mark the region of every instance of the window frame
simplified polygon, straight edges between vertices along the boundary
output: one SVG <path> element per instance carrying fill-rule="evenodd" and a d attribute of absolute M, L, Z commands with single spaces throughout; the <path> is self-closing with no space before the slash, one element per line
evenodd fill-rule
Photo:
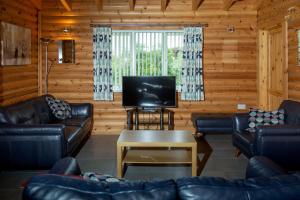
<path fill-rule="evenodd" d="M 162 75 L 160 76 L 168 76 L 168 57 L 167 38 L 167 33 L 184 33 L 184 30 L 112 30 L 112 34 L 117 33 L 131 33 L 130 41 L 131 47 L 137 46 L 136 45 L 136 34 L 134 33 L 141 33 L 145 32 L 150 33 L 162 33 Z M 131 69 L 130 67 L 131 72 L 130 76 L 136 76 L 136 53 L 135 48 L 132 48 L 131 54 L 132 60 L 132 64 Z M 113 86 L 113 92 L 122 92 L 122 88 L 118 87 Z M 181 89 L 181 87 L 180 86 L 176 86 L 176 90 L 179 92 Z"/>

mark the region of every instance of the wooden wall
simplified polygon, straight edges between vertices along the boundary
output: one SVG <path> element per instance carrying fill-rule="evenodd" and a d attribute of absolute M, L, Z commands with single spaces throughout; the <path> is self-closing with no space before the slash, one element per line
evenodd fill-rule
<path fill-rule="evenodd" d="M 296 0 L 284 0 L 286 1 L 278 0 L 265 0 L 258 12 L 258 29 L 269 29 L 277 26 L 282 23 L 290 16 L 299 15 L 300 19 L 300 2 Z M 288 32 L 287 36 L 288 48 L 288 98 L 291 99 L 300 101 L 300 68 L 297 64 L 298 41 L 296 33 L 296 29 L 300 27 L 299 23 L 295 25 L 289 21 L 288 24 Z"/>
<path fill-rule="evenodd" d="M 289 90 L 288 89 L 289 99 L 300 101 L 300 66 L 298 66 L 298 41 L 297 32 L 295 28 L 299 28 L 300 30 L 300 26 L 297 27 L 290 27 L 288 33 L 288 40 L 289 46 L 288 50 L 289 52 L 288 57 L 289 65 L 288 63 L 289 71 L 288 69 L 289 80 L 288 84 Z"/>
<path fill-rule="evenodd" d="M 297 0 L 263 0 L 263 2 L 258 11 L 258 28 L 263 29 L 270 28 L 275 26 L 283 22 L 288 14 L 288 9 L 292 7 L 295 7 L 300 6 L 300 2 Z"/>
<path fill-rule="evenodd" d="M 191 0 L 171 0 L 165 12 L 160 11 L 160 0 L 146 0 L 136 1 L 135 11 L 130 11 L 128 0 L 116 0 L 104 1 L 103 12 L 98 12 L 94 0 L 74 0 L 72 4 L 72 11 L 67 13 L 57 0 L 44 0 L 42 12 L 42 37 L 51 37 L 55 39 L 76 39 L 76 64 L 53 65 L 49 76 L 49 92 L 59 98 L 65 99 L 71 102 L 90 102 L 94 104 L 94 134 L 118 134 L 120 130 L 126 127 L 126 117 L 124 109 L 121 105 L 121 93 L 114 93 L 114 101 L 109 102 L 93 101 L 93 88 L 92 37 L 90 23 L 177 23 L 209 23 L 204 32 L 204 59 L 205 101 L 199 102 L 179 101 L 179 107 L 175 111 L 175 129 L 193 129 L 190 118 L 191 112 L 236 112 L 237 103 L 245 103 L 249 107 L 257 105 L 256 71 L 256 48 L 257 26 L 257 13 L 254 9 L 253 0 L 238 1 L 228 12 L 223 10 L 223 0 L 205 0 L 197 12 L 193 12 L 191 8 Z M 49 57 L 53 60 L 57 58 L 57 45 L 53 42 L 49 48 Z M 64 26 L 71 26 L 71 33 L 67 34 L 62 33 Z M 227 31 L 227 26 L 235 26 L 235 32 L 231 33 Z"/>
<path fill-rule="evenodd" d="M 24 100 L 32 97 L 37 96 L 38 92 L 38 46 L 38 12 L 36 8 L 29 1 L 15 0 L 0 0 L 0 21 L 3 21 L 21 26 L 26 27 L 31 29 L 31 49 L 32 47 L 31 56 L 31 65 L 9 66 L 0 66 L 0 105 L 5 105 L 10 104 Z"/>

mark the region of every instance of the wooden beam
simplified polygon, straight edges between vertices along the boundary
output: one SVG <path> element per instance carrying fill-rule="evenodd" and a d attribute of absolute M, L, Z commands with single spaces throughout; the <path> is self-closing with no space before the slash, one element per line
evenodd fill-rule
<path fill-rule="evenodd" d="M 257 88 L 259 88 L 258 93 L 258 106 L 259 108 L 264 110 L 268 110 L 268 82 L 269 84 L 268 79 L 270 65 L 269 50 L 270 52 L 269 37 L 269 31 L 263 30 L 258 30 L 258 38 L 257 67 Z"/>
<path fill-rule="evenodd" d="M 36 8 L 39 10 L 43 9 L 42 8 L 42 1 L 40 0 L 30 0 L 31 2 L 34 6 Z"/>
<path fill-rule="evenodd" d="M 72 9 L 71 8 L 71 4 L 69 0 L 60 0 L 60 1 L 64 7 L 67 11 L 71 11 Z"/>
<path fill-rule="evenodd" d="M 282 41 L 283 39 L 282 46 L 282 83 L 282 89 L 283 93 L 282 98 L 284 99 L 288 99 L 288 64 L 289 66 L 288 59 L 288 48 L 289 50 L 288 43 L 288 22 L 286 21 L 285 20 L 282 24 Z"/>
<path fill-rule="evenodd" d="M 169 0 L 161 0 L 161 11 L 165 11 L 169 3 Z"/>
<path fill-rule="evenodd" d="M 198 10 L 199 6 L 200 7 L 204 0 L 192 0 L 192 10 L 194 11 Z"/>
<path fill-rule="evenodd" d="M 224 6 L 223 7 L 225 11 L 227 11 L 231 8 L 234 3 L 238 1 L 239 0 L 223 0 L 223 4 Z"/>
<path fill-rule="evenodd" d="M 102 11 L 103 9 L 103 0 L 95 0 L 96 6 L 98 11 Z"/>
<path fill-rule="evenodd" d="M 134 0 L 129 0 L 129 7 L 131 11 L 134 11 L 136 1 Z"/>

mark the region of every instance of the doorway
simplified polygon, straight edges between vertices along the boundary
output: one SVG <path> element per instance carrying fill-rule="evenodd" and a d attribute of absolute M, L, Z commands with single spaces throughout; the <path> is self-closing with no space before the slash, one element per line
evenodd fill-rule
<path fill-rule="evenodd" d="M 263 30 L 259 31 L 259 46 L 258 69 L 258 96 L 259 94 L 258 102 L 260 109 L 271 110 L 277 109 L 282 101 L 287 98 L 287 86 L 288 82 L 287 77 L 287 65 L 286 61 L 287 57 L 286 48 L 287 44 L 286 39 L 286 33 L 285 26 L 284 24 L 281 26 L 277 26 L 269 30 Z"/>

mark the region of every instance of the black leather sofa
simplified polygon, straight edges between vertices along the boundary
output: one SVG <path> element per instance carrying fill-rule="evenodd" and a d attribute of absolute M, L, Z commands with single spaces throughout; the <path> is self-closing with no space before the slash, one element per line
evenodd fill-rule
<path fill-rule="evenodd" d="M 82 103 L 70 104 L 71 108 L 71 118 L 63 121 L 60 121 L 55 118 L 49 108 L 44 96 L 37 97 L 12 105 L 0 108 L 0 169 L 48 169 L 52 167 L 55 162 L 62 158 L 77 152 L 81 145 L 89 135 L 92 128 L 93 120 L 93 113 L 92 105 L 88 103 Z"/>
<path fill-rule="evenodd" d="M 238 148 L 246 157 L 250 158 L 253 156 L 265 156 L 271 159 L 286 169 L 291 171 L 296 170 L 300 170 L 300 159 L 299 155 L 300 149 L 300 103 L 295 101 L 289 100 L 284 100 L 280 105 L 279 109 L 284 109 L 285 113 L 285 125 L 259 126 L 254 134 L 246 130 L 248 127 L 248 113 L 236 114 L 233 118 L 233 127 L 234 131 L 232 137 L 232 141 L 234 146 Z"/>
<path fill-rule="evenodd" d="M 104 181 L 97 182 L 89 180 L 84 180 L 77 175 L 81 173 L 78 165 L 74 159 L 68 158 L 60 161 L 50 170 L 49 174 L 39 175 L 32 178 L 23 191 L 23 200 L 50 200 L 54 199 L 59 200 L 79 199 L 98 200 L 149 200 L 153 199 L 156 200 L 160 199 L 167 200 L 232 200 L 264 200 L 268 199 L 277 200 L 298 200 L 300 196 L 300 173 L 288 174 L 281 167 L 264 157 L 253 157 L 249 162 L 246 172 L 246 179 L 232 180 L 227 180 L 222 178 L 204 177 L 188 177 L 175 180 L 143 181 L 110 182 Z"/>

